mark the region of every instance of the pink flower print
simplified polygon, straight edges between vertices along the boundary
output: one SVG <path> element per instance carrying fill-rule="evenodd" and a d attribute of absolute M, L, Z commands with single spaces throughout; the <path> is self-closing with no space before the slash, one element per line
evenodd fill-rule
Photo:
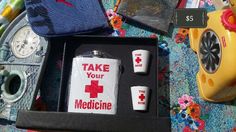
<path fill-rule="evenodd" d="M 200 8 L 204 7 L 205 2 L 201 0 L 199 6 Z"/>
<path fill-rule="evenodd" d="M 112 9 L 108 9 L 106 12 L 106 14 L 109 20 L 113 19 L 114 16 L 118 16 L 117 15 Z"/>
<path fill-rule="evenodd" d="M 213 4 L 212 0 L 207 0 L 208 5 L 212 6 Z"/>
<path fill-rule="evenodd" d="M 193 97 L 186 94 L 185 94 L 180 98 L 178 98 L 178 102 L 181 108 L 181 109 L 185 109 L 193 103 Z"/>

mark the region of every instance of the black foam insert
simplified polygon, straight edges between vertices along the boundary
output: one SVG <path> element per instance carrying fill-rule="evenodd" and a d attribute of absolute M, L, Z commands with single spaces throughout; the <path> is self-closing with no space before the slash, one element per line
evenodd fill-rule
<path fill-rule="evenodd" d="M 16 124 L 19 128 L 34 128 L 41 129 L 64 130 L 78 130 L 101 131 L 158 131 L 156 130 L 166 131 L 170 131 L 170 122 L 169 118 L 164 118 L 158 117 L 158 106 L 157 69 L 158 69 L 157 62 L 157 40 L 149 38 L 127 38 L 105 37 L 84 37 L 69 37 L 64 45 L 63 62 L 63 69 L 61 78 L 60 95 L 59 94 L 58 112 L 34 112 L 20 111 Z M 67 112 L 68 84 L 72 66 L 72 61 L 75 56 L 91 50 L 99 50 L 107 53 L 120 60 L 123 68 L 119 81 L 118 97 L 117 104 L 117 113 L 113 115 L 92 114 L 76 113 Z M 144 112 L 134 111 L 132 107 L 131 93 L 130 86 L 141 85 L 148 86 L 151 90 L 149 97 L 149 101 L 148 110 Z M 143 49 L 150 51 L 151 55 L 148 74 L 136 74 L 133 72 L 132 59 L 132 50 Z M 55 125 L 65 123 L 66 120 L 66 124 L 62 125 Z"/>
<path fill-rule="evenodd" d="M 76 39 L 72 39 L 66 43 L 64 55 L 63 72 L 64 75 L 62 81 L 62 89 L 67 89 L 68 80 L 70 75 L 67 73 L 70 73 L 72 65 L 72 59 L 76 56 L 92 50 L 97 50 L 102 51 L 111 55 L 116 58 L 121 59 L 122 68 L 123 70 L 120 77 L 119 84 L 118 92 L 117 115 L 132 116 L 144 116 L 157 117 L 157 87 L 156 82 L 157 69 L 156 58 L 157 54 L 156 41 L 155 39 L 133 39 L 139 41 L 134 41 L 128 42 L 124 41 L 118 42 L 113 43 L 113 41 L 100 42 L 98 39 L 94 42 L 82 42 Z M 147 112 L 142 112 L 134 111 L 132 108 L 131 92 L 130 87 L 133 86 L 147 86 L 150 88 L 149 105 Z M 151 53 L 149 68 L 149 73 L 141 75 L 133 73 L 132 54 L 132 50 L 143 49 L 150 51 Z M 66 111 L 66 106 L 64 104 L 63 108 L 59 111 Z M 67 95 L 62 95 L 64 101 Z M 62 93 L 68 93 L 64 92 Z"/>

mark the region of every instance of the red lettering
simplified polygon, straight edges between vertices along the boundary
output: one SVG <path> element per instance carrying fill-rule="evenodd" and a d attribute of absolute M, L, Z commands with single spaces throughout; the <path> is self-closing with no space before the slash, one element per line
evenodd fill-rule
<path fill-rule="evenodd" d="M 142 67 L 142 64 L 137 64 L 139 65 L 135 65 L 135 67 Z"/>
<path fill-rule="evenodd" d="M 90 103 L 92 103 L 92 108 L 90 109 L 94 109 L 95 105 L 94 107 L 94 100 Z M 90 99 L 90 101 L 91 101 L 91 100 Z"/>
<path fill-rule="evenodd" d="M 145 91 L 143 90 L 139 90 L 140 93 L 145 93 Z"/>
<path fill-rule="evenodd" d="M 106 64 L 82 64 L 84 72 L 85 71 L 98 71 L 105 72 L 109 72 L 110 65 Z"/>
<path fill-rule="evenodd" d="M 82 64 L 84 72 L 85 70 L 86 72 L 86 66 L 87 68 L 88 64 Z"/>
<path fill-rule="evenodd" d="M 85 102 L 83 102 L 82 107 L 83 109 L 87 109 L 86 108 L 87 103 Z"/>
<path fill-rule="evenodd" d="M 106 103 L 100 102 L 100 107 L 101 105 L 100 109 L 106 109 Z"/>
<path fill-rule="evenodd" d="M 76 98 L 75 103 L 75 107 L 73 108 L 78 109 L 89 109 L 104 110 L 111 110 L 112 108 L 112 103 L 110 102 L 103 102 L 101 99 L 99 102 L 93 101 L 95 100 L 91 100 L 87 102 L 86 102 L 82 100 L 77 100 Z"/>
<path fill-rule="evenodd" d="M 96 79 L 94 78 L 99 79 L 103 79 L 104 75 L 105 74 L 92 74 L 92 72 L 87 72 L 87 77 L 89 78 Z"/>
<path fill-rule="evenodd" d="M 77 99 L 76 98 L 75 103 L 75 109 L 79 108 L 80 109 L 81 109 L 82 101 L 83 100 L 79 100 L 79 103 Z"/>
<path fill-rule="evenodd" d="M 105 72 L 109 72 L 109 65 L 105 64 L 103 67 L 103 71 Z"/>
<path fill-rule="evenodd" d="M 110 103 L 107 104 L 107 109 L 110 110 L 111 110 L 111 108 L 112 104 Z"/>
<path fill-rule="evenodd" d="M 145 104 L 145 102 L 138 102 L 138 104 Z"/>
<path fill-rule="evenodd" d="M 102 67 L 101 69 L 102 64 L 96 64 L 95 66 L 95 70 L 98 71 L 102 71 Z"/>
<path fill-rule="evenodd" d="M 92 105 L 91 101 L 93 100 L 90 100 L 87 105 L 87 108 L 90 109 L 91 109 L 91 103 Z"/>
<path fill-rule="evenodd" d="M 94 71 L 94 68 L 92 64 L 90 64 L 88 68 L 88 71 Z"/>
<path fill-rule="evenodd" d="M 226 44 L 226 42 L 225 37 L 223 35 L 222 40 L 224 49 L 227 45 Z"/>
<path fill-rule="evenodd" d="M 95 108 L 96 110 L 99 109 L 99 103 L 97 101 L 95 104 Z"/>

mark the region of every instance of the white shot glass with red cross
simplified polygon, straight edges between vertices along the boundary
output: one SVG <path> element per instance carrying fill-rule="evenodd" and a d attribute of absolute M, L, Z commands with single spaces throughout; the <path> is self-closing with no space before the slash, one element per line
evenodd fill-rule
<path fill-rule="evenodd" d="M 150 56 L 150 52 L 146 50 L 139 49 L 137 50 L 132 51 L 133 67 L 134 73 L 147 73 L 148 69 L 149 60 Z"/>
<path fill-rule="evenodd" d="M 149 88 L 146 86 L 132 86 L 131 89 L 131 94 L 132 100 L 133 110 L 142 111 L 148 110 L 147 109 L 148 104 L 149 92 Z"/>

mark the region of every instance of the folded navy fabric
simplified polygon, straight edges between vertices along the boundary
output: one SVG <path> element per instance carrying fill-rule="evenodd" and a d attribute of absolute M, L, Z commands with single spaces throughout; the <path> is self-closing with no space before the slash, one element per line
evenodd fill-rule
<path fill-rule="evenodd" d="M 90 33 L 95 32 L 99 32 L 103 30 L 109 29 L 109 25 L 104 13 L 101 5 L 99 0 L 25 0 L 25 3 L 29 22 L 32 28 L 38 35 L 47 37 L 64 36 L 70 35 Z"/>

